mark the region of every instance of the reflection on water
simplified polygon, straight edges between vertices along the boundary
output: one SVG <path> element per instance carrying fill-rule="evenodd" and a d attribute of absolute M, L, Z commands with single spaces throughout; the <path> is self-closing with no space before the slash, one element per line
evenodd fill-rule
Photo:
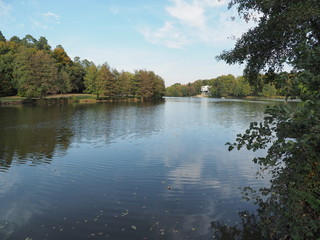
<path fill-rule="evenodd" d="M 239 215 L 241 220 L 241 224 L 237 224 L 236 226 L 231 226 L 224 224 L 226 223 L 218 222 L 212 222 L 211 225 L 214 232 L 215 238 L 215 239 L 220 240 L 234 240 L 238 239 L 247 240 L 261 240 L 265 239 L 262 235 L 255 215 L 250 213 L 247 211 L 242 211 L 244 212 L 239 212 Z"/>
<path fill-rule="evenodd" d="M 7 239 L 104 239 L 209 239 L 215 234 L 210 225 L 211 221 L 238 222 L 237 212 L 245 209 L 251 211 L 255 206 L 240 201 L 241 196 L 238 188 L 249 184 L 257 186 L 268 183 L 256 179 L 254 175 L 256 168 L 251 162 L 252 154 L 245 151 L 229 153 L 224 145 L 228 141 L 233 141 L 236 134 L 247 128 L 250 121 L 262 120 L 264 107 L 268 104 L 263 102 L 185 98 L 167 98 L 165 102 L 156 104 L 146 103 L 130 103 L 47 106 L 12 106 L 0 108 L 0 239 Z"/>
<path fill-rule="evenodd" d="M 47 109 L 38 107 L 20 107 L 12 107 L 0 108 L 0 123 L 1 129 L 0 148 L 1 170 L 9 168 L 14 160 L 18 164 L 22 164 L 28 162 L 32 164 L 50 163 L 56 148 L 61 155 L 69 146 L 72 133 L 60 123 L 61 113 L 58 108 L 53 108 L 48 111 Z"/>
<path fill-rule="evenodd" d="M 1 128 L 0 149 L 0 165 L 3 170 L 9 168 L 13 161 L 18 164 L 30 163 L 36 165 L 42 163 L 50 163 L 54 154 L 63 155 L 72 141 L 82 142 L 83 141 L 99 143 L 100 142 L 104 144 L 112 142 L 112 139 L 143 136 L 149 132 L 157 131 L 156 123 L 161 119 L 157 114 L 150 114 L 158 105 L 151 105 L 146 103 L 135 106 L 124 104 L 112 104 L 108 105 L 98 104 L 92 106 L 80 105 L 72 107 L 68 106 L 52 106 L 48 107 L 38 106 L 13 106 L 0 108 L 0 124 Z"/>

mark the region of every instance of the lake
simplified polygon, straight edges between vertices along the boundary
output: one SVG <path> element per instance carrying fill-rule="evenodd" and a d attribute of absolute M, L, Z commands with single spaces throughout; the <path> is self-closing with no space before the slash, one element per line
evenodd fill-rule
<path fill-rule="evenodd" d="M 254 211 L 256 206 L 241 200 L 240 188 L 248 185 L 256 187 L 267 185 L 269 181 L 256 178 L 257 167 L 252 161 L 253 153 L 245 150 L 228 152 L 225 142 L 234 142 L 237 133 L 242 133 L 248 126 L 250 122 L 262 120 L 264 108 L 271 102 L 200 98 L 167 98 L 161 103 L 118 103 L 72 104 L 49 106 L 0 106 L 0 239 L 50 239 L 54 240 L 87 239 L 215 239 L 215 233 L 211 228 L 211 221 L 218 221 L 232 225 L 240 221 L 238 212 L 243 210 Z"/>

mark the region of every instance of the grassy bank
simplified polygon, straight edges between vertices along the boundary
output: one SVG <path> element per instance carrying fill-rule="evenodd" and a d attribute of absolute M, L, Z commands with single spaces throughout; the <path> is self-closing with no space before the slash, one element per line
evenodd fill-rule
<path fill-rule="evenodd" d="M 97 99 L 96 95 L 90 94 L 57 94 L 55 95 L 50 95 L 45 97 L 41 99 L 35 98 L 30 99 L 24 97 L 14 96 L 4 97 L 0 97 L 0 105 L 29 104 L 53 104 L 76 103 L 87 103 L 108 102 L 138 102 L 142 100 L 140 98 L 130 97 L 126 97 L 118 99 L 113 99 L 106 97 L 101 97 Z"/>
<path fill-rule="evenodd" d="M 42 103 L 49 103 L 47 104 L 54 103 L 59 103 L 80 102 L 96 102 L 96 98 L 95 95 L 87 94 L 59 94 L 57 95 L 53 95 L 47 96 L 41 99 L 33 98 L 28 98 L 16 96 L 2 97 L 0 97 L 0 104 L 4 105 L 15 104 L 21 104 Z"/>
<path fill-rule="evenodd" d="M 16 96 L 11 96 L 9 97 L 0 97 L 0 105 L 3 104 L 21 104 L 28 99 L 25 99 L 27 98 Z"/>

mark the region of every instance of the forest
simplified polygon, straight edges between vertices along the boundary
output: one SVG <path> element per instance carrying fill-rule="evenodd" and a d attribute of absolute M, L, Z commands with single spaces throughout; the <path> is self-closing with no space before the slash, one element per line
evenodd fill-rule
<path fill-rule="evenodd" d="M 207 80 L 198 80 L 192 83 L 184 84 L 177 83 L 170 86 L 166 88 L 166 96 L 177 97 L 188 97 L 195 96 L 200 94 L 201 86 L 209 85 L 211 87 L 209 96 L 218 98 L 225 97 L 235 97 L 258 96 L 265 97 L 282 96 L 286 96 L 286 88 L 276 88 L 275 84 L 271 83 L 263 83 L 262 79 L 267 77 L 263 75 L 258 76 L 263 84 L 256 86 L 251 85 L 243 76 L 236 77 L 231 74 L 228 75 L 223 75 L 216 78 L 211 79 Z"/>
<path fill-rule="evenodd" d="M 18 36 L 14 36 L 7 40 L 0 30 L 0 97 L 17 95 L 23 97 L 40 99 L 51 94 L 82 93 L 94 94 L 99 98 L 115 100 L 131 98 L 137 98 L 143 101 L 148 101 L 160 99 L 165 95 L 165 87 L 164 80 L 152 71 L 142 70 L 135 70 L 134 73 L 113 69 L 106 63 L 98 65 L 86 59 L 82 60 L 78 56 L 72 60 L 62 46 L 58 45 L 53 50 L 44 36 L 37 39 L 30 35 L 26 35 L 22 40 Z"/>

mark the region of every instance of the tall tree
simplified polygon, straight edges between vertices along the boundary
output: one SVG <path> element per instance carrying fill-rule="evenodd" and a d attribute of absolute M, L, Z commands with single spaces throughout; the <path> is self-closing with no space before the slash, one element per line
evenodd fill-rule
<path fill-rule="evenodd" d="M 144 101 L 148 101 L 162 98 L 163 95 L 164 97 L 165 92 L 165 88 L 163 79 L 159 76 L 154 73 L 153 71 L 140 70 L 135 72 L 135 74 L 134 78 L 136 83 L 139 83 L 139 88 L 137 92 L 139 93 L 140 98 Z"/>
<path fill-rule="evenodd" d="M 246 0 L 232 0 L 229 5 L 231 7 L 235 5 L 238 6 L 238 12 L 244 18 L 249 20 L 253 10 L 261 14 L 256 28 L 251 29 L 238 40 L 233 50 L 223 52 L 218 58 L 224 60 L 229 64 L 240 63 L 246 63 L 244 74 L 254 86 L 258 84 L 257 80 L 260 73 L 265 72 L 268 77 L 267 81 L 272 81 L 276 79 L 276 73 L 282 70 L 284 63 L 287 63 L 294 67 L 294 72 L 297 73 L 304 70 L 311 71 L 319 75 L 319 67 L 320 61 L 317 57 L 319 53 L 320 24 L 318 18 L 320 14 L 319 12 L 320 2 L 312 0 L 300 0 L 288 1 L 290 0 L 273 1 L 263 0 L 258 2 Z M 311 90 L 314 84 L 317 86 L 317 81 L 304 86 Z"/>
<path fill-rule="evenodd" d="M 77 67 L 73 68 L 73 62 L 64 49 L 61 45 L 57 45 L 55 49 L 53 51 L 51 55 L 55 61 L 55 64 L 58 70 L 58 78 L 59 88 L 62 94 L 63 93 L 64 93 L 72 91 L 76 91 L 79 89 L 83 90 L 82 89 L 82 84 L 81 86 L 77 85 Z M 45 44 L 45 40 L 42 39 L 43 43 L 44 44 Z"/>
<path fill-rule="evenodd" d="M 234 49 L 222 53 L 218 58 L 231 64 L 238 63 L 246 63 L 244 74 L 253 85 L 260 85 L 259 79 L 268 82 L 276 82 L 278 86 L 287 84 L 286 76 L 294 81 L 294 91 L 288 93 L 289 98 L 297 96 L 303 101 L 298 107 L 292 107 L 288 104 L 266 109 L 266 118 L 262 123 L 253 122 L 244 134 L 239 134 L 236 143 L 230 144 L 229 149 L 245 147 L 250 150 L 268 149 L 266 156 L 253 159 L 255 162 L 270 170 L 272 179 L 270 187 L 262 189 L 255 197 L 259 206 L 260 225 L 267 239 L 320 239 L 320 107 L 320 0 L 262 0 L 258 1 L 244 0 L 232 0 L 229 7 L 236 6 L 241 16 L 248 20 L 254 11 L 259 13 L 256 27 L 252 28 L 237 41 Z M 285 62 L 294 68 L 290 74 L 285 73 L 279 74 Z M 257 78 L 262 73 L 266 73 L 267 78 Z M 247 190 L 255 191 L 248 187 Z"/>
<path fill-rule="evenodd" d="M 11 42 L 15 42 L 17 44 L 21 43 L 21 39 L 19 37 L 15 36 L 11 37 L 10 40 Z"/>
<path fill-rule="evenodd" d="M 266 84 L 264 85 L 262 90 L 261 95 L 265 97 L 269 97 L 276 96 L 277 94 L 277 90 L 273 84 L 267 83 L 269 84 Z"/>
<path fill-rule="evenodd" d="M 129 72 L 121 72 L 120 75 L 118 82 L 119 87 L 119 91 L 120 95 L 128 97 L 133 95 L 133 82 L 134 74 L 133 74 Z"/>
<path fill-rule="evenodd" d="M 60 94 L 65 94 L 69 92 L 71 92 L 72 88 L 71 79 L 70 81 L 70 76 L 64 69 L 60 69 L 60 71 L 57 66 L 57 73 L 55 85 L 57 86 L 58 92 L 62 93 Z"/>
<path fill-rule="evenodd" d="M 152 99 L 157 100 L 162 98 L 165 94 L 165 84 L 164 79 L 157 75 L 155 75 L 153 84 L 154 92 L 153 91 Z"/>
<path fill-rule="evenodd" d="M 104 64 L 100 66 L 97 76 L 97 80 L 98 92 L 106 97 L 112 98 L 112 99 L 116 97 L 118 94 L 116 83 L 116 78 L 112 71 L 110 67 L 107 63 L 104 63 Z"/>
<path fill-rule="evenodd" d="M 165 94 L 166 96 L 175 97 L 180 97 L 184 96 L 181 90 L 182 86 L 180 83 L 176 83 L 166 88 L 166 92 Z"/>
<path fill-rule="evenodd" d="M 63 47 L 61 45 L 57 45 L 53 52 L 53 57 L 57 62 L 59 64 L 59 68 L 68 66 L 72 64 L 72 60 L 71 59 L 67 54 Z"/>
<path fill-rule="evenodd" d="M 36 47 L 37 43 L 37 40 L 31 35 L 29 34 L 25 36 L 21 41 L 22 44 L 27 47 Z"/>
<path fill-rule="evenodd" d="M 236 82 L 235 88 L 233 94 L 234 96 L 241 97 L 248 96 L 252 94 L 252 89 L 248 81 L 242 76 L 241 77 L 237 77 Z"/>
<path fill-rule="evenodd" d="M 6 42 L 6 39 L 0 30 L 0 42 Z"/>
<path fill-rule="evenodd" d="M 71 87 L 71 91 L 74 92 L 79 93 L 83 92 L 84 88 L 84 77 L 86 72 L 85 71 L 84 67 L 78 62 L 73 62 L 73 64 L 72 64 L 66 68 L 66 69 L 68 73 Z"/>
<path fill-rule="evenodd" d="M 10 41 L 6 42 L 1 42 L 0 40 L 0 96 L 7 96 L 16 94 L 16 90 L 15 85 L 13 79 L 13 70 L 14 64 L 13 64 L 15 57 L 15 53 L 17 49 L 17 44 L 14 44 L 16 43 Z"/>
<path fill-rule="evenodd" d="M 141 84 L 141 78 L 138 77 L 138 72 L 140 71 L 136 70 L 134 73 L 132 81 L 132 92 L 133 96 L 136 96 L 136 98 L 139 94 L 140 96 Z"/>
<path fill-rule="evenodd" d="M 213 83 L 211 91 L 213 96 L 216 97 L 225 97 L 233 94 L 236 83 L 235 78 L 233 75 L 229 74 L 230 75 L 223 75 L 216 78 L 213 82 Z"/>
<path fill-rule="evenodd" d="M 32 48 L 27 48 L 21 47 L 16 57 L 15 62 L 14 76 L 17 82 L 18 89 L 20 96 L 25 96 L 30 98 L 35 97 L 41 98 L 48 94 L 55 93 L 59 91 L 58 80 L 58 70 L 51 56 L 43 51 L 37 51 Z"/>
<path fill-rule="evenodd" d="M 97 67 L 93 64 L 89 66 L 88 66 L 86 70 L 86 73 L 84 77 L 85 92 L 87 93 L 96 94 L 98 99 L 98 97 L 101 92 L 98 88 L 97 79 L 98 71 Z"/>
<path fill-rule="evenodd" d="M 95 64 L 93 62 L 86 59 L 85 59 L 81 61 L 81 65 L 85 68 L 86 68 L 86 69 L 90 66 Z"/>
<path fill-rule="evenodd" d="M 153 83 L 154 73 L 152 72 L 153 73 L 143 70 L 138 70 L 140 71 L 136 71 L 135 76 L 136 79 L 140 84 L 139 94 L 141 99 L 143 100 L 147 100 L 151 98 L 153 94 Z"/>
<path fill-rule="evenodd" d="M 48 43 L 47 39 L 44 37 L 42 35 L 36 43 L 36 46 L 38 50 L 43 50 L 49 52 L 51 50 L 51 46 Z"/>

